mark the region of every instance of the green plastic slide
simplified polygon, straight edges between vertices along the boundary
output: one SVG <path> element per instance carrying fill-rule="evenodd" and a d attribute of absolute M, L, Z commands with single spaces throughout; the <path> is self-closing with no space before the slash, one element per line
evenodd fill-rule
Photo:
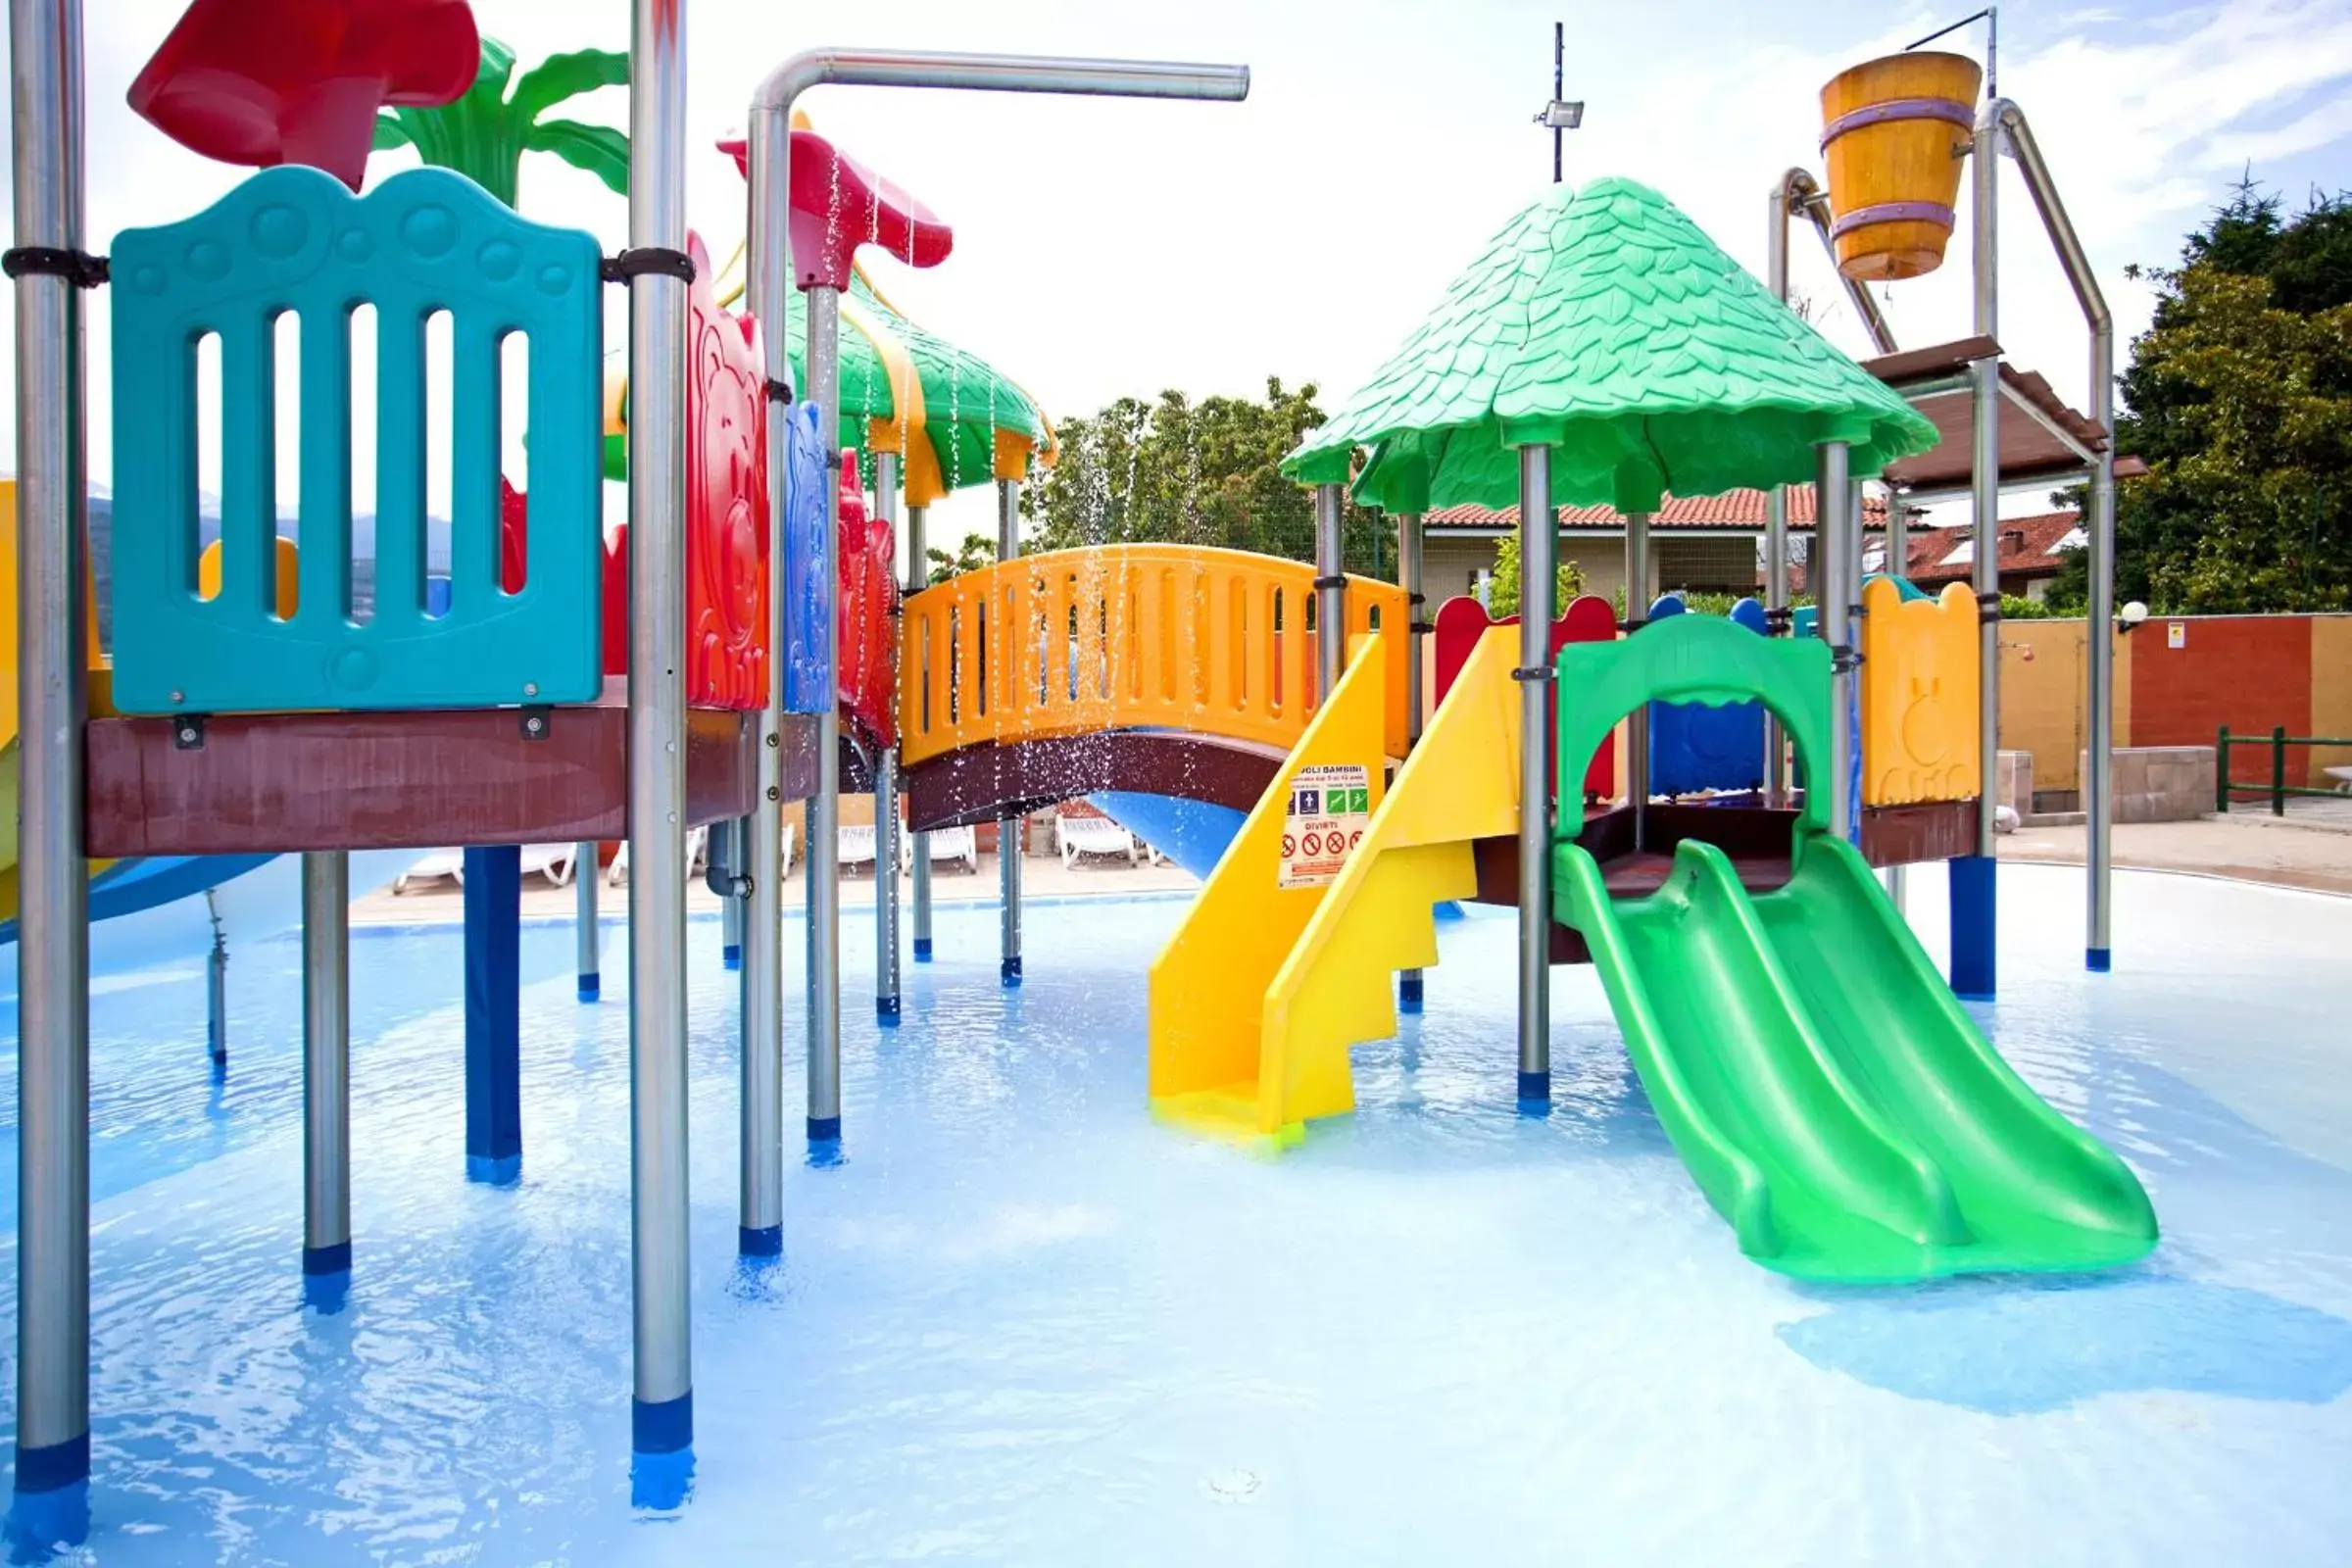
<path fill-rule="evenodd" d="M 1648 897 L 1612 901 L 1592 855 L 1566 839 L 1553 844 L 1554 915 L 1584 934 L 1648 1095 L 1678 1152 L 1751 1258 L 1791 1276 L 1848 1282 L 1903 1281 L 1961 1272 L 2103 1269 L 2142 1258 L 2157 1242 L 2157 1219 L 2137 1180 L 2118 1156 L 2036 1096 L 1995 1051 L 1952 994 L 1856 849 L 1825 831 L 1819 801 L 1808 798 L 1794 827 L 1791 880 L 1770 893 L 1749 894 L 1721 848 L 1685 838 L 1666 884 Z M 1787 726 L 1815 777 L 1828 725 L 1828 649 L 1816 639 L 1764 640 L 1707 616 L 1657 621 L 1618 644 L 1570 645 L 1559 657 L 1562 777 L 1579 777 L 1600 733 L 1640 702 L 1765 700 Z"/>
<path fill-rule="evenodd" d="M 2154 1212 L 2134 1176 L 2112 1152 L 2034 1095 L 1985 1040 L 1952 995 L 1858 854 L 1839 839 L 1808 836 L 1788 885 L 1751 898 L 1720 849 L 1690 840 L 1678 845 L 1674 876 L 1654 896 L 1613 903 L 1591 855 L 1571 844 L 1554 852 L 1560 913 L 1586 935 L 1637 1066 L 1673 1144 L 1751 1258 L 1795 1277 L 1857 1282 L 1909 1280 L 1957 1272 L 2096 1269 L 2130 1262 L 2149 1252 L 2158 1235 Z"/>

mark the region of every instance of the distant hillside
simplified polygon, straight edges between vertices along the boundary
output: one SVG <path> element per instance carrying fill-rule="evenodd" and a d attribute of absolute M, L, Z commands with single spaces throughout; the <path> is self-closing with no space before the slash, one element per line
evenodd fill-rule
<path fill-rule="evenodd" d="M 101 640 L 112 646 L 112 498 L 93 491 L 88 502 L 91 567 L 96 582 Z M 372 514 L 364 514 L 353 517 L 354 559 L 352 576 L 353 610 L 363 617 L 372 612 L 375 577 L 375 520 Z M 428 553 L 427 571 L 444 573 L 448 571 L 447 526 L 434 519 L 428 524 L 427 536 L 435 545 Z M 200 537 L 207 545 L 219 537 L 219 516 L 209 506 L 199 516 Z M 292 518 L 283 519 L 289 535 L 295 532 Z"/>

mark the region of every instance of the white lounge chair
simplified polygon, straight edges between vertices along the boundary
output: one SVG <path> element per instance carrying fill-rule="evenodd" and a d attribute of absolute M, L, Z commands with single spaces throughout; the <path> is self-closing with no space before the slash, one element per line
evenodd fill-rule
<path fill-rule="evenodd" d="M 689 876 L 700 875 L 707 866 L 709 830 L 707 826 L 689 829 L 686 839 Z M 625 837 L 619 841 L 615 856 L 607 872 L 609 885 L 617 887 L 626 882 L 628 874 L 628 843 Z"/>
<path fill-rule="evenodd" d="M 976 829 L 969 824 L 934 830 L 925 835 L 931 862 L 936 865 L 942 862 L 960 862 L 967 871 L 976 874 L 979 868 Z M 900 860 L 903 868 L 912 868 L 914 856 L 913 833 L 902 834 Z"/>
<path fill-rule="evenodd" d="M 1131 866 L 1142 864 L 1142 850 L 1135 836 L 1113 820 L 1099 813 L 1077 815 L 1057 813 L 1054 820 L 1054 844 L 1066 870 L 1083 855 L 1123 856 Z"/>
<path fill-rule="evenodd" d="M 520 872 L 524 877 L 537 873 L 558 888 L 568 885 L 575 870 L 576 844 L 524 845 L 520 852 Z M 392 891 L 396 896 L 407 892 L 413 883 L 448 878 L 464 886 L 465 850 L 457 848 L 430 851 L 394 881 Z"/>

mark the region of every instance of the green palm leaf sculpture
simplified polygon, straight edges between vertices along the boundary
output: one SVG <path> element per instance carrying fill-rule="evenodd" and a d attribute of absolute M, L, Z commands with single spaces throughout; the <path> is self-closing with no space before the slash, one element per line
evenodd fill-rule
<path fill-rule="evenodd" d="M 515 207 L 521 159 L 525 152 L 547 152 L 596 176 L 615 193 L 627 194 L 629 141 L 620 129 L 564 119 L 541 118 L 563 101 L 605 87 L 628 84 L 627 55 L 593 49 L 555 55 L 512 82 L 515 56 L 508 46 L 484 35 L 479 70 L 473 86 L 453 104 L 433 109 L 387 109 L 376 121 L 373 147 L 377 150 L 413 145 L 424 163 L 463 172 L 510 207 Z"/>

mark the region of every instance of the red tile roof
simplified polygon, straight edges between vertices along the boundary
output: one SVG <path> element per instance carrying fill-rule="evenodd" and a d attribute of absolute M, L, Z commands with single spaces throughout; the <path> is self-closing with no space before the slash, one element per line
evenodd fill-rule
<path fill-rule="evenodd" d="M 1998 576 L 2012 581 L 2055 576 L 2066 553 L 2057 547 L 2080 527 L 2080 514 L 2072 511 L 1999 519 Z M 1968 583 L 1973 575 L 1973 550 L 1952 561 L 1953 554 L 1974 543 L 1972 525 L 1937 528 L 1913 528 L 1906 535 L 1908 565 L 1904 574 L 1915 586 L 1932 590 L 1952 582 Z M 1865 541 L 1865 567 L 1874 572 L 1883 568 L 1883 535 Z M 1791 592 L 1806 592 L 1806 568 L 1802 563 L 1790 564 Z"/>
<path fill-rule="evenodd" d="M 1997 569 L 2002 577 L 2034 578 L 2056 575 L 2066 553 L 2060 546 L 2079 547 L 2081 540 L 2068 541 L 2082 525 L 2079 513 L 2067 511 L 2023 517 L 2005 517 L 1998 520 Z M 1973 529 L 1968 526 L 1913 530 L 1906 535 L 1909 580 L 1922 588 L 1971 579 L 1974 554 L 1961 549 L 1973 543 Z"/>
<path fill-rule="evenodd" d="M 1711 496 L 1685 498 L 1668 495 L 1650 522 L 1653 528 L 1730 528 L 1761 530 L 1765 524 L 1766 492 L 1759 489 L 1741 489 Z M 1424 526 L 1430 529 L 1517 527 L 1517 508 L 1495 509 L 1464 505 L 1433 510 L 1424 515 Z M 1603 506 L 1559 508 L 1562 527 L 1622 530 L 1624 518 L 1614 508 Z M 1812 485 L 1789 487 L 1788 522 L 1792 528 L 1811 529 L 1817 517 Z M 1880 498 L 1865 497 L 1866 527 L 1884 526 L 1886 506 Z"/>

